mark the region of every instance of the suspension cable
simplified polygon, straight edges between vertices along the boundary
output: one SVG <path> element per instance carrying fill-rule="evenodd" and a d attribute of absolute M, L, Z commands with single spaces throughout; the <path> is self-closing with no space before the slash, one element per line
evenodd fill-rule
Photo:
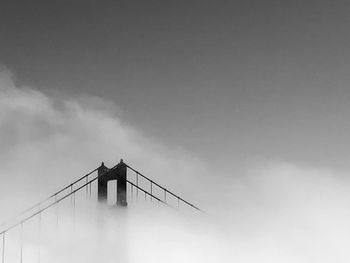
<path fill-rule="evenodd" d="M 126 167 L 133 171 L 138 175 L 139 175 L 150 182 L 151 182 L 151 186 L 153 184 L 157 186 L 171 195 L 178 199 L 178 202 L 181 201 L 186 204 L 199 211 L 203 211 L 201 209 L 185 200 L 177 195 L 170 191 L 165 188 L 147 177 L 133 168 L 127 164 L 124 165 L 128 166 Z"/>
<path fill-rule="evenodd" d="M 17 226 L 22 224 L 28 220 L 41 213 L 48 209 L 54 205 L 69 197 L 74 198 L 75 193 L 79 191 L 83 188 L 88 186 L 90 187 L 89 191 L 91 196 L 91 183 L 108 173 L 112 172 L 117 168 L 118 164 L 113 167 L 109 169 L 105 172 L 86 182 L 82 185 L 74 190 L 72 185 L 74 185 L 98 170 L 98 168 L 96 168 L 87 174 L 55 193 L 43 200 L 39 202 L 27 209 L 23 211 L 13 218 L 16 218 L 25 214 L 38 206 L 39 210 L 17 222 L 9 226 L 5 229 L 0 232 L 0 235 L 3 235 L 3 241 L 5 238 L 5 233 L 11 229 Z M 153 195 L 152 190 L 152 186 L 153 184 L 164 190 L 166 198 L 166 193 L 167 193 L 177 198 L 178 206 L 180 201 L 181 201 L 188 205 L 197 210 L 202 211 L 202 210 L 173 193 L 147 177 L 134 169 L 128 165 L 124 163 L 126 166 L 128 168 L 136 173 L 137 177 L 136 185 L 130 181 L 126 180 L 127 182 L 138 190 L 145 193 L 145 199 L 147 195 L 152 199 L 153 198 L 166 205 L 171 206 L 166 202 Z M 145 190 L 138 186 L 139 182 L 138 177 L 139 175 L 151 183 L 151 193 Z M 71 191 L 67 194 L 60 198 L 57 198 L 59 194 L 68 189 L 71 188 Z M 43 208 L 39 207 L 48 201 L 53 198 L 56 197 L 54 201 Z M 4 259 L 4 252 L 2 256 Z M 4 241 L 3 246 L 4 248 Z"/>
<path fill-rule="evenodd" d="M 23 259 L 23 221 L 20 225 L 21 229 L 20 230 L 20 263 L 22 263 Z"/>
<path fill-rule="evenodd" d="M 66 190 L 73 185 L 79 182 L 90 175 L 98 170 L 98 168 L 96 168 L 90 172 L 82 177 L 58 191 L 46 198 L 42 200 L 37 203 L 26 209 L 2 223 L 0 225 L 5 225 L 10 221 L 14 220 L 14 219 L 19 217 L 34 209 L 35 208 L 40 207 L 40 206 L 61 193 Z"/>
<path fill-rule="evenodd" d="M 165 202 L 152 194 L 142 188 L 138 186 L 137 186 L 133 183 L 128 180 L 125 181 L 130 184 L 130 185 L 135 187 L 139 190 L 143 192 L 144 192 L 145 196 L 145 199 L 147 195 L 150 196 L 151 200 L 153 198 L 162 203 L 170 207 L 172 207 L 171 205 Z"/>
<path fill-rule="evenodd" d="M 71 192 L 70 192 L 62 197 L 40 209 L 36 212 L 24 218 L 18 222 L 11 225 L 5 229 L 0 232 L 0 236 L 1 235 L 5 233 L 11 229 L 27 221 L 40 213 L 44 212 L 45 211 L 54 205 L 57 204 L 67 198 L 84 188 L 86 185 L 90 184 L 99 178 L 112 171 L 118 166 L 116 164 L 115 166 L 102 174 L 98 176 L 97 176 L 86 183 L 85 183 Z M 69 186 L 64 189 L 68 189 L 71 185 L 69 185 Z M 62 192 L 62 189 L 61 191 L 58 192 Z M 97 169 L 93 170 L 96 171 L 96 170 Z M 77 179 L 76 183 L 78 181 Z M 53 194 L 52 197 L 54 196 Z"/>
<path fill-rule="evenodd" d="M 39 213 L 38 226 L 38 263 L 40 263 L 41 252 L 40 248 L 41 240 L 41 213 Z"/>
<path fill-rule="evenodd" d="M 6 262 L 5 261 L 5 234 L 7 233 L 3 233 L 2 236 L 2 263 Z"/>

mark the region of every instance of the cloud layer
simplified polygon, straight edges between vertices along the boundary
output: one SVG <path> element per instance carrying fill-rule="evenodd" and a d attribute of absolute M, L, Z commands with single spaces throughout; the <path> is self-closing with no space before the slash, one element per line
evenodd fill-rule
<path fill-rule="evenodd" d="M 74 232 L 72 230 L 72 217 L 69 205 L 60 208 L 60 231 L 54 228 L 55 215 L 52 211 L 45 216 L 40 239 L 36 239 L 37 222 L 26 227 L 25 255 L 30 258 L 27 262 L 34 262 L 38 252 L 35 245 L 40 241 L 42 245 L 41 256 L 51 262 L 75 262 L 85 254 L 84 262 L 95 262 L 103 258 L 105 262 L 113 262 L 117 258 L 126 257 L 125 262 L 260 262 L 349 262 L 350 258 L 347 245 L 350 241 L 350 212 L 348 208 L 350 201 L 350 184 L 346 174 L 270 160 L 259 164 L 253 163 L 245 170 L 244 176 L 237 176 L 204 163 L 186 151 L 174 147 L 170 149 L 153 139 L 147 138 L 124 121 L 117 106 L 103 99 L 83 95 L 78 97 L 50 96 L 30 87 L 17 87 L 10 72 L 4 69 L 0 72 L 0 208 L 0 219 L 4 219 L 64 186 L 99 165 L 102 160 L 111 167 L 121 158 L 157 181 L 204 208 L 208 213 L 201 216 L 190 216 L 157 209 L 149 203 L 131 206 L 127 211 L 118 211 L 92 206 L 83 200 L 81 211 L 76 211 Z M 10 239 L 8 257 L 17 257 L 18 228 Z M 115 248 L 123 234 L 127 246 L 121 255 Z"/>

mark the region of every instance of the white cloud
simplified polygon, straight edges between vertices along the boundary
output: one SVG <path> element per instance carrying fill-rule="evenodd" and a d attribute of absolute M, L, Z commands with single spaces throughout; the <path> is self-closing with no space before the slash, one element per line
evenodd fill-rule
<path fill-rule="evenodd" d="M 118 211 L 101 211 L 82 201 L 83 205 L 76 215 L 76 229 L 63 230 L 64 223 L 71 226 L 72 222 L 69 208 L 60 208 L 60 227 L 58 233 L 54 226 L 55 211 L 45 214 L 45 224 L 42 230 L 42 256 L 52 262 L 68 262 L 81 260 L 81 255 L 85 254 L 84 262 L 95 262 L 104 250 L 104 262 L 113 262 L 120 256 L 114 247 L 123 230 L 128 246 L 129 262 L 239 262 L 243 263 L 266 262 L 349 262 L 350 258 L 347 245 L 350 241 L 349 182 L 346 175 L 336 172 L 279 162 L 268 162 L 251 166 L 244 176 L 231 175 L 217 167 L 211 168 L 189 153 L 179 149 L 169 149 L 157 141 L 151 140 L 121 119 L 118 107 L 111 102 L 85 95 L 73 98 L 50 96 L 29 87 L 17 87 L 10 72 L 3 69 L 0 73 L 0 201 L 0 220 L 46 196 L 97 166 L 103 160 L 110 166 L 122 159 L 161 183 L 205 208 L 209 214 L 194 218 L 155 209 L 150 206 L 131 206 L 124 215 L 115 215 Z M 24 252 L 33 258 L 27 262 L 35 261 L 35 222 L 26 227 L 27 239 Z M 9 245 L 16 257 L 18 236 L 15 231 Z M 97 225 L 105 227 L 105 232 L 96 226 L 96 222 L 104 222 Z M 200 186 L 195 191 L 190 190 L 194 186 Z"/>

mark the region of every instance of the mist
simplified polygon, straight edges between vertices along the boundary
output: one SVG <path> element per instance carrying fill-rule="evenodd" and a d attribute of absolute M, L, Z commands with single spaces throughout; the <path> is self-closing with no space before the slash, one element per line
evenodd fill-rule
<path fill-rule="evenodd" d="M 350 242 L 350 212 L 348 208 L 350 197 L 350 184 L 347 173 L 316 167 L 295 164 L 279 160 L 251 161 L 240 175 L 212 166 L 190 152 L 175 145 L 166 146 L 163 142 L 148 137 L 124 120 L 122 109 L 111 101 L 86 94 L 70 97 L 61 94 L 47 95 L 34 87 L 18 86 L 12 73 L 4 67 L 0 73 L 0 208 L 0 222 L 5 220 L 99 166 L 103 160 L 109 168 L 119 162 L 120 158 L 164 186 L 203 209 L 205 213 L 186 213 L 174 210 L 145 201 L 131 202 L 128 208 L 123 210 L 98 206 L 95 200 L 87 200 L 84 195 L 76 197 L 79 205 L 73 216 L 69 200 L 60 208 L 59 223 L 55 223 L 55 211 L 49 211 L 41 216 L 42 226 L 38 237 L 38 221 L 33 221 L 24 227 L 24 262 L 36 262 L 39 254 L 43 262 L 151 262 L 240 262 L 244 263 L 267 262 L 349 262 L 350 256 L 346 245 Z M 7 259 L 16 261 L 18 249 L 18 229 L 14 229 L 9 239 Z"/>

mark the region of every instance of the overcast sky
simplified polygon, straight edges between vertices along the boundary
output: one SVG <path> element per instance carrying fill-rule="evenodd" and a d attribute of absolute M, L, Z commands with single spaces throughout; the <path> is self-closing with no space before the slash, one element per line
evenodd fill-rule
<path fill-rule="evenodd" d="M 48 94 L 58 92 L 73 96 L 81 94 L 95 95 L 116 103 L 122 111 L 122 119 L 129 123 L 148 136 L 170 147 L 181 147 L 207 161 L 227 165 L 240 165 L 251 159 L 277 159 L 300 164 L 314 165 L 335 169 L 350 169 L 350 102 L 350 39 L 348 31 L 350 24 L 350 1 L 246 1 L 163 1 L 91 1 L 82 0 L 36 1 L 2 0 L 0 4 L 0 62 L 13 72 L 18 84 L 32 86 Z"/>

